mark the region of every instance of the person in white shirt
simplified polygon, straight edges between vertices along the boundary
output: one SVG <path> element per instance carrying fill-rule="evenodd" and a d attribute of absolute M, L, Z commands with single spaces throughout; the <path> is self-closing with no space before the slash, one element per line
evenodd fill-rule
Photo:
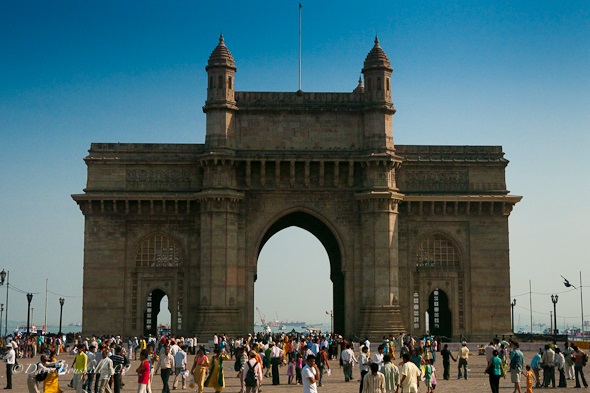
<path fill-rule="evenodd" d="M 383 364 L 384 350 L 384 345 L 380 345 L 378 348 L 377 352 L 373 355 L 372 359 L 372 363 L 376 363 L 378 365 L 378 369 L 380 369 Z"/>
<path fill-rule="evenodd" d="M 410 355 L 406 353 L 403 356 L 403 364 L 401 370 L 401 380 L 395 392 L 398 393 L 401 386 L 402 393 L 417 393 L 418 391 L 419 383 L 421 375 L 421 371 L 414 363 L 410 361 Z"/>
<path fill-rule="evenodd" d="M 355 356 L 352 348 L 351 344 L 347 344 L 346 349 L 342 351 L 341 356 L 343 371 L 346 383 L 353 379 L 352 370 L 353 372 L 353 367 L 354 363 L 359 363 Z"/>
<path fill-rule="evenodd" d="M 362 350 L 359 358 L 360 380 L 360 384 L 359 393 L 362 393 L 363 381 L 364 376 L 369 372 L 371 362 L 368 351 L 368 347 L 364 346 L 363 345 Z"/>
<path fill-rule="evenodd" d="M 3 359 L 6 364 L 6 376 L 7 384 L 5 389 L 12 389 L 12 379 L 13 369 L 15 364 L 16 358 L 16 353 L 15 349 L 19 347 L 15 341 L 11 341 L 11 342 L 7 344 L 7 350 L 3 358 Z"/>
<path fill-rule="evenodd" d="M 372 363 L 370 366 L 371 373 L 364 376 L 363 383 L 363 393 L 386 393 L 385 386 L 385 378 L 383 374 L 378 371 L 380 367 L 376 363 Z"/>
<path fill-rule="evenodd" d="M 315 363 L 315 356 L 309 355 L 306 361 L 306 365 L 302 369 L 302 373 L 303 393 L 317 393 L 317 383 L 319 379 L 319 370 Z"/>
<path fill-rule="evenodd" d="M 112 392 L 109 386 L 109 381 L 115 372 L 114 368 L 113 363 L 109 356 L 109 352 L 106 346 L 102 351 L 102 359 L 98 364 L 96 368 L 96 374 L 99 374 L 99 378 L 97 392 L 98 393 Z"/>
<path fill-rule="evenodd" d="M 262 366 L 257 362 L 256 357 L 256 351 L 250 351 L 248 361 L 244 365 L 244 369 L 242 375 L 242 379 L 241 383 L 245 388 L 245 393 L 257 393 L 259 390 L 262 383 L 263 375 L 262 370 Z M 248 386 L 246 383 L 246 378 L 251 367 L 252 368 L 256 377 L 256 386 Z"/>
<path fill-rule="evenodd" d="M 186 372 L 187 355 L 184 349 L 185 349 L 184 345 L 177 350 L 174 356 L 174 369 L 175 377 L 173 383 L 173 389 L 177 389 L 177 383 L 180 376 L 181 381 L 181 385 L 183 390 L 185 389 L 186 381 L 186 375 L 185 370 Z"/>
<path fill-rule="evenodd" d="M 399 370 L 397 366 L 391 362 L 391 358 L 390 355 L 384 355 L 383 359 L 384 363 L 380 370 L 380 372 L 384 375 L 385 381 L 385 385 L 386 393 L 394 393 L 399 385 L 400 379 Z"/>
<path fill-rule="evenodd" d="M 272 385 L 280 385 L 279 374 L 279 366 L 282 362 L 282 357 L 284 352 L 275 342 L 271 342 L 270 346 L 271 350 L 270 355 L 270 362 L 272 369 Z"/>

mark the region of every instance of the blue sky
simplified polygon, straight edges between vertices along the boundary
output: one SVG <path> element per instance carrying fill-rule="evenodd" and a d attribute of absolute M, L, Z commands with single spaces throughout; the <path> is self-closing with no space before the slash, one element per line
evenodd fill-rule
<path fill-rule="evenodd" d="M 45 279 L 49 279 L 48 322 L 56 324 L 59 317 L 58 295 L 67 295 L 63 321 L 81 321 L 83 241 L 83 216 L 68 195 L 81 192 L 85 185 L 86 168 L 82 160 L 91 142 L 128 142 L 203 143 L 206 119 L 201 110 L 206 94 L 204 67 L 221 31 L 237 63 L 236 90 L 296 91 L 298 82 L 298 1 L 243 2 L 133 1 L 0 2 L 0 202 L 0 268 L 11 271 L 11 284 L 26 292 L 38 292 L 33 301 L 37 323 L 44 308 Z M 578 283 L 579 270 L 590 287 L 589 255 L 585 247 L 590 230 L 588 163 L 590 112 L 590 4 L 586 1 L 375 1 L 367 3 L 348 1 L 303 2 L 303 91 L 350 91 L 355 88 L 363 62 L 377 34 L 393 65 L 394 137 L 396 144 L 502 145 L 510 164 L 507 169 L 508 189 L 524 198 L 511 215 L 510 224 L 512 293 L 517 297 L 516 317 L 524 328 L 529 325 L 528 282 L 532 279 L 534 320 L 549 324 L 550 294 L 562 292 L 561 274 Z M 307 279 L 325 280 L 329 271 L 327 258 L 316 240 L 300 230 L 273 237 L 262 252 L 256 301 L 269 317 L 326 321 L 325 310 L 330 309 L 331 290 L 327 290 L 315 312 L 305 312 L 295 291 L 301 284 L 316 286 L 316 282 L 293 281 L 293 292 L 281 299 L 263 273 L 273 276 L 285 249 L 294 244 L 293 254 L 303 249 L 317 251 L 309 255 L 297 254 L 294 263 L 325 266 L 325 270 Z M 579 292 L 559 294 L 558 324 L 580 324 Z M 10 293 L 10 319 L 26 320 L 25 294 Z"/>

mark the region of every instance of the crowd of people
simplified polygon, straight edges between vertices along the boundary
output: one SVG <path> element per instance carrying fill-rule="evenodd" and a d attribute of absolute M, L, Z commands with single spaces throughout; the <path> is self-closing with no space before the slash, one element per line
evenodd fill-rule
<path fill-rule="evenodd" d="M 493 393 L 499 393 L 499 380 L 509 372 L 511 381 L 514 385 L 514 392 L 521 393 L 521 376 L 525 380 L 527 393 L 533 392 L 533 387 L 540 388 L 556 388 L 556 370 L 559 376 L 558 388 L 567 388 L 567 380 L 575 380 L 575 388 L 589 387 L 583 372 L 588 360 L 588 355 L 577 346 L 566 341 L 561 349 L 555 341 L 541 347 L 531 360 L 530 364 L 525 364 L 524 356 L 517 341 L 503 342 L 495 339 L 484 348 L 487 364 L 486 372 L 489 376 L 490 386 Z M 541 379 L 541 369 L 544 374 Z"/>
<path fill-rule="evenodd" d="M 260 333 L 236 338 L 229 338 L 222 334 L 216 335 L 205 345 L 199 345 L 196 338 L 176 337 L 170 334 L 157 336 L 135 337 L 125 340 L 119 336 L 91 337 L 49 337 L 9 338 L 2 342 L 5 349 L 4 358 L 6 365 L 6 389 L 12 389 L 12 376 L 19 358 L 41 354 L 40 361 L 26 371 L 29 393 L 61 393 L 58 377 L 65 375 L 69 385 L 79 393 L 120 393 L 123 385 L 123 376 L 130 368 L 131 360 L 139 360 L 139 366 L 134 370 L 137 374 L 138 393 L 152 393 L 152 379 L 159 373 L 162 383 L 162 393 L 170 393 L 171 389 L 190 389 L 201 393 L 208 387 L 217 393 L 223 392 L 227 370 L 235 371 L 240 383 L 240 393 L 259 393 L 265 377 L 274 385 L 280 385 L 282 375 L 287 377 L 286 384 L 302 385 L 303 393 L 316 393 L 334 369 L 341 369 L 344 382 L 359 381 L 358 393 L 404 393 L 417 392 L 420 385 L 424 384 L 427 393 L 434 393 L 438 376 L 435 364 L 438 356 L 442 357 L 443 380 L 451 380 L 451 360 L 457 363 L 457 379 L 468 379 L 469 350 L 464 340 L 455 355 L 435 337 L 426 336 L 419 339 L 410 335 L 388 336 L 372 346 L 368 339 L 345 340 L 341 335 L 320 334 L 280 334 L 268 335 Z M 480 354 L 485 353 L 491 393 L 499 393 L 500 379 L 509 376 L 514 386 L 514 393 L 522 393 L 521 378 L 525 381 L 527 392 L 532 392 L 533 387 L 566 387 L 568 380 L 575 380 L 575 387 L 588 387 L 583 370 L 589 358 L 581 349 L 567 342 L 561 348 L 554 342 L 541 347 L 528 365 L 517 341 L 495 339 L 478 349 Z M 58 356 L 63 350 L 75 356 L 70 364 L 58 360 Z M 352 375 L 357 367 L 359 376 Z"/>

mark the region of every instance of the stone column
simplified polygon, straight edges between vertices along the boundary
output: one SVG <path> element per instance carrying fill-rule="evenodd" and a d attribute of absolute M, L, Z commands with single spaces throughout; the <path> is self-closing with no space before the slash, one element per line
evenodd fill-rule
<path fill-rule="evenodd" d="M 358 196 L 361 206 L 361 224 L 362 238 L 361 273 L 363 282 L 361 300 L 359 337 L 380 338 L 384 335 L 396 334 L 405 330 L 399 306 L 399 287 L 398 276 L 399 272 L 398 253 L 398 240 L 397 207 L 399 198 L 398 194 L 390 193 L 370 193 Z"/>
<path fill-rule="evenodd" d="M 232 189 L 215 187 L 222 178 L 224 184 L 232 184 L 231 180 L 235 177 L 233 164 L 220 161 L 204 169 L 209 173 L 203 178 L 209 183 L 199 195 L 201 208 L 200 215 L 201 244 L 200 285 L 200 295 L 195 333 L 202 340 L 207 340 L 215 333 L 225 333 L 229 335 L 237 335 L 245 333 L 243 320 L 245 312 L 242 308 L 244 294 L 238 289 L 243 287 L 242 281 L 244 277 L 243 267 L 238 263 L 238 225 L 240 213 L 239 205 L 244 195 Z"/>

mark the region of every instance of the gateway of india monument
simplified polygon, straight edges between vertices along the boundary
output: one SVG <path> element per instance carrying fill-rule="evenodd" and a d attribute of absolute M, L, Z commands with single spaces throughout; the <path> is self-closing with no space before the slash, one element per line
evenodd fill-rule
<path fill-rule="evenodd" d="M 237 66 L 222 36 L 207 62 L 206 138 L 204 144 L 162 144 L 92 143 L 84 160 L 87 166 L 87 185 L 82 194 L 72 195 L 85 218 L 83 295 L 83 329 L 85 334 L 155 334 L 161 298 L 168 296 L 172 331 L 179 335 L 194 335 L 206 341 L 216 332 L 239 336 L 254 331 L 254 288 L 260 251 L 274 234 L 290 226 L 302 227 L 320 240 L 329 256 L 330 276 L 325 285 L 333 288 L 334 331 L 346 336 L 377 337 L 404 332 L 419 335 L 428 332 L 457 339 L 461 335 L 472 338 L 511 332 L 508 216 L 522 197 L 510 195 L 505 183 L 506 160 L 501 146 L 457 146 L 395 145 L 392 130 L 394 113 L 391 62 L 377 40 L 365 59 L 357 88 L 348 93 L 235 91 Z"/>

